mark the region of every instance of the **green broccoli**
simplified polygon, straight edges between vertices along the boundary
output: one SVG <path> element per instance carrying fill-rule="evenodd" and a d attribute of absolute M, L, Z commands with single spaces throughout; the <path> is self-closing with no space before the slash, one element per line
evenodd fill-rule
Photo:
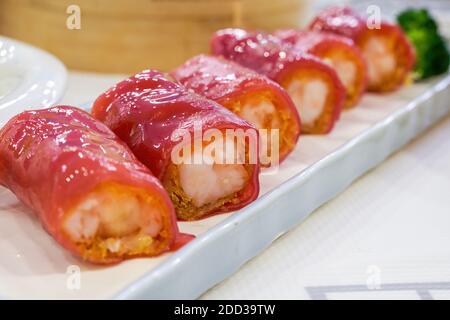
<path fill-rule="evenodd" d="M 450 55 L 445 41 L 439 33 L 437 24 L 426 9 L 409 9 L 400 13 L 397 17 L 398 22 L 414 46 L 416 51 L 417 59 L 414 71 L 414 79 L 419 80 L 428 78 L 432 76 L 444 73 L 448 70 L 450 62 Z"/>

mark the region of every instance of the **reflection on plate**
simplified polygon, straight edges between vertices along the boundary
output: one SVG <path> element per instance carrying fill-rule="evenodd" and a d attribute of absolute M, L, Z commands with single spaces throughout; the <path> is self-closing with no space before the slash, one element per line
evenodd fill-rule
<path fill-rule="evenodd" d="M 41 50 L 21 42 L 4 37 L 0 37 L 0 126 L 4 125 L 11 117 L 25 110 L 43 108 L 50 106 L 59 101 L 63 93 L 66 83 L 67 73 L 63 64 L 55 57 Z"/>
<path fill-rule="evenodd" d="M 9 67 L 0 64 L 0 99 L 2 99 L 9 93 L 14 89 L 15 89 L 22 79 L 22 74 L 16 70 L 12 69 Z"/>

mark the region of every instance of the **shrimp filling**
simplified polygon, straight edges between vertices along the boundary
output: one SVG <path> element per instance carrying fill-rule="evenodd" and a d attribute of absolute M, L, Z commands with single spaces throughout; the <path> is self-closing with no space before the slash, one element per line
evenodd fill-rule
<path fill-rule="evenodd" d="M 304 81 L 296 79 L 292 80 L 287 86 L 286 88 L 294 103 L 299 111 L 302 121 L 306 125 L 313 125 L 315 121 L 319 118 L 324 111 L 329 90 L 326 82 L 320 79 L 311 78 L 311 79 Z"/>
<path fill-rule="evenodd" d="M 378 36 L 373 36 L 368 39 L 365 43 L 362 50 L 363 54 L 367 61 L 368 71 L 368 77 L 370 85 L 376 85 L 389 78 L 395 71 L 397 63 L 396 61 L 396 57 L 390 47 L 386 39 L 382 37 Z"/>
<path fill-rule="evenodd" d="M 254 99 L 245 102 L 237 113 L 241 117 L 246 120 L 259 129 L 260 153 L 260 161 L 262 166 L 269 166 L 274 161 L 273 157 L 277 156 L 275 148 L 279 148 L 281 121 L 277 111 L 274 105 L 270 100 L 264 99 L 260 99 L 258 100 Z M 260 129 L 266 129 L 266 132 L 261 131 Z"/>
<path fill-rule="evenodd" d="M 244 119 L 248 121 L 252 124 L 258 129 L 262 129 L 279 128 L 280 122 L 276 109 L 272 102 L 265 100 L 259 101 L 249 101 L 244 104 L 238 114 Z"/>
<path fill-rule="evenodd" d="M 146 254 L 150 254 L 155 246 L 154 240 L 158 237 L 163 229 L 162 205 L 145 191 L 135 188 L 112 183 L 103 185 L 92 192 L 76 205 L 63 223 L 63 229 L 68 236 L 80 246 L 84 248 L 84 255 L 98 255 L 102 257 L 110 255 L 116 256 Z"/>
<path fill-rule="evenodd" d="M 350 60 L 342 59 L 335 59 L 331 58 L 331 64 L 334 69 L 335 69 L 337 73 L 339 78 L 346 89 L 347 91 L 352 90 L 355 86 L 356 79 L 357 75 L 357 68 L 355 64 L 355 63 Z"/>
<path fill-rule="evenodd" d="M 216 148 L 214 153 L 210 154 L 195 150 L 193 156 L 202 159 L 202 163 L 178 164 L 179 180 L 180 186 L 185 194 L 190 198 L 194 206 L 198 208 L 214 204 L 220 200 L 233 195 L 244 188 L 248 181 L 249 175 L 243 163 L 245 162 L 245 148 L 236 148 L 236 143 L 230 138 L 226 138 L 222 148 Z M 229 165 L 230 161 L 224 161 L 224 159 L 234 159 Z"/>

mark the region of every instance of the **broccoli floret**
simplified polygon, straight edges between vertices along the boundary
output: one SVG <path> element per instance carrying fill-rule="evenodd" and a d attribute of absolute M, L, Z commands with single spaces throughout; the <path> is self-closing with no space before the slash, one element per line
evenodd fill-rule
<path fill-rule="evenodd" d="M 435 75 L 444 73 L 448 70 L 450 62 L 450 55 L 445 41 L 439 33 L 437 24 L 426 9 L 409 9 L 400 13 L 397 18 L 399 24 L 405 32 L 407 36 L 415 47 L 417 58 L 416 64 L 414 70 L 414 78 L 417 80 L 425 79 Z"/>

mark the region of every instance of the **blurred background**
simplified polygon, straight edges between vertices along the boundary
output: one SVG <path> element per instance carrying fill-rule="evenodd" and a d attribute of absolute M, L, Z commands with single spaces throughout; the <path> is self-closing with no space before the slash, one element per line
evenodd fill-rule
<path fill-rule="evenodd" d="M 360 10 L 365 10 L 368 5 L 379 5 L 384 16 L 389 17 L 402 8 L 413 6 L 426 6 L 432 8 L 435 15 L 443 23 L 442 32 L 450 32 L 450 0 L 419 1 L 415 0 L 375 1 L 285 0 L 92 0 L 0 0 L 0 34 L 27 42 L 42 48 L 56 55 L 71 69 L 87 71 L 119 73 L 132 73 L 149 67 L 167 70 L 179 65 L 189 57 L 202 52 L 207 52 L 210 35 L 217 29 L 228 27 L 239 27 L 271 30 L 282 27 L 301 27 L 307 24 L 312 14 L 323 7 L 332 4 L 349 4 Z M 80 28 L 71 29 L 67 27 L 67 21 L 72 21 L 79 7 Z"/>

